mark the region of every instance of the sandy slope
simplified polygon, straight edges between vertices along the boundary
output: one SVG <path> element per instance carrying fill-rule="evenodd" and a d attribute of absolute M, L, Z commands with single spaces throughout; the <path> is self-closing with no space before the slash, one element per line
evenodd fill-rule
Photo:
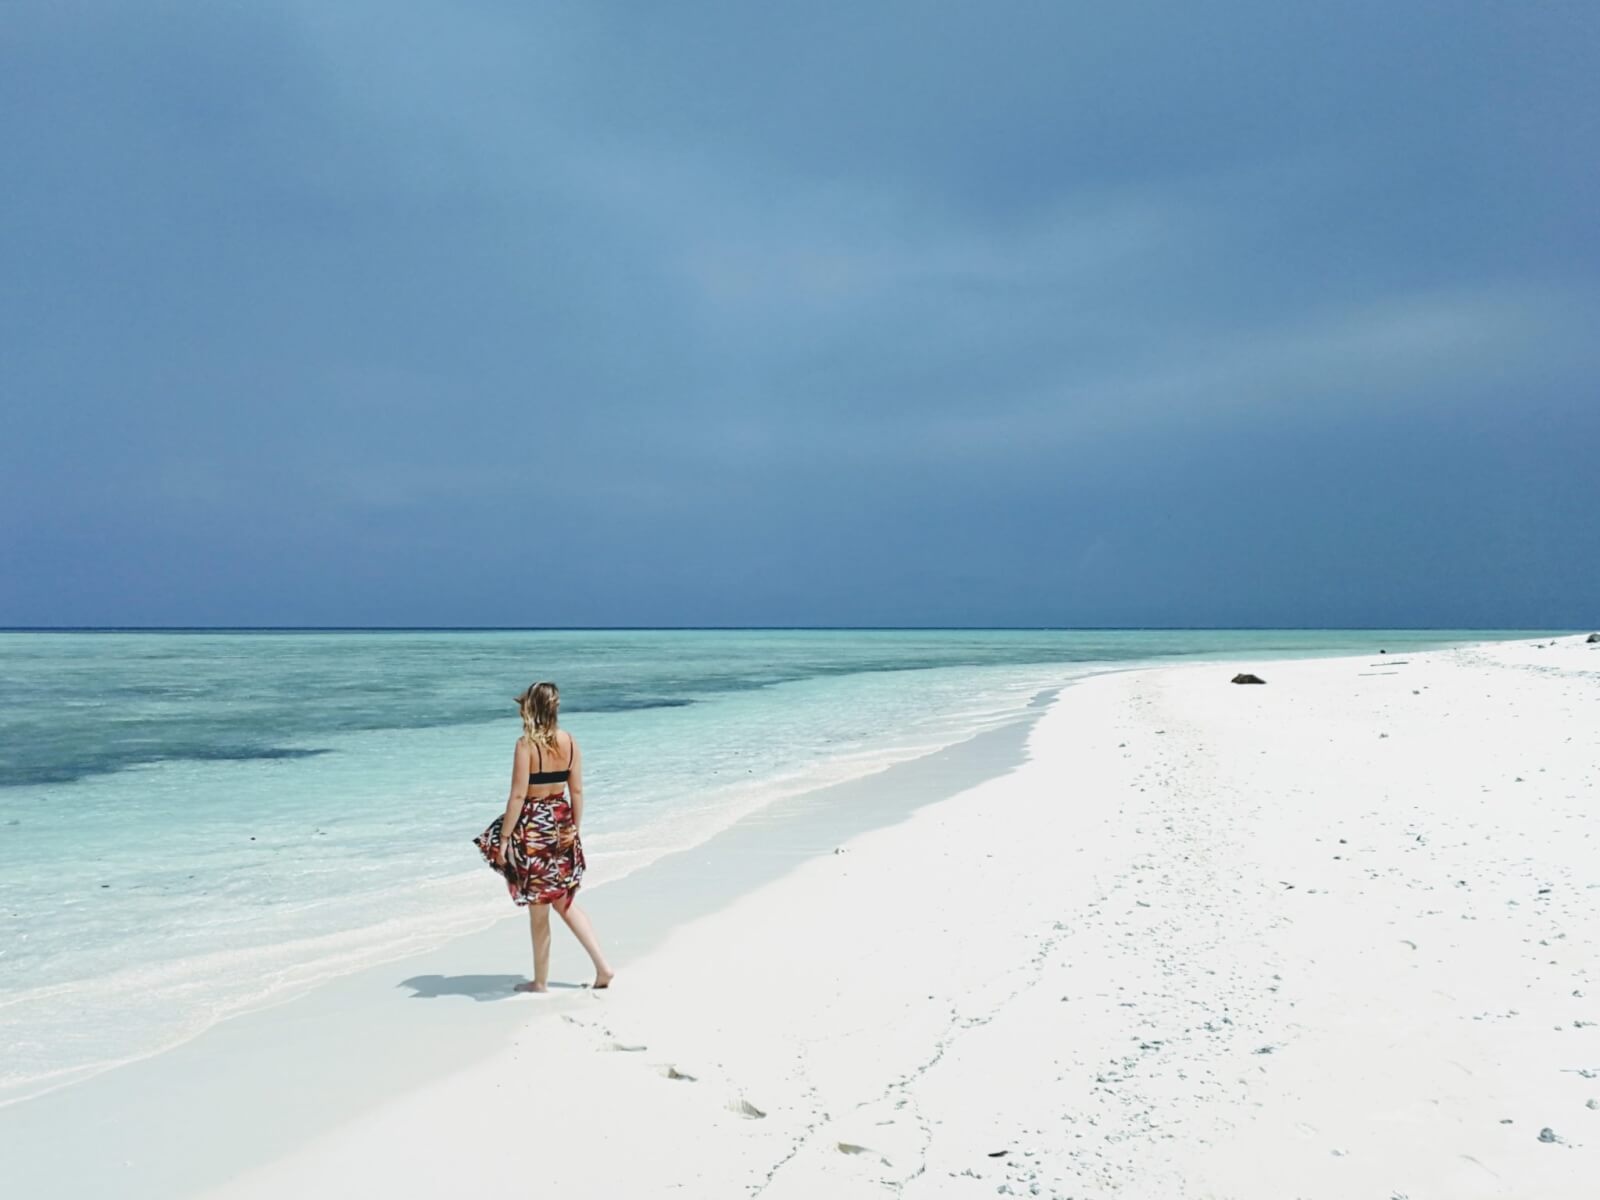
<path fill-rule="evenodd" d="M 625 967 L 616 991 L 527 1024 L 497 1057 L 380 1108 L 293 1157 L 235 1182 L 227 1196 L 449 1195 L 486 1186 L 513 1195 L 763 1197 L 878 1196 L 1398 1197 L 1589 1197 L 1599 1194 L 1600 1010 L 1594 943 L 1600 928 L 1600 649 L 1569 638 L 1412 655 L 1277 663 L 1202 664 L 1111 674 L 1068 689 L 1035 728 L 1028 765 L 845 846 L 676 934 L 661 952 Z M 1235 667 L 1264 674 L 1267 687 L 1230 686 Z"/>

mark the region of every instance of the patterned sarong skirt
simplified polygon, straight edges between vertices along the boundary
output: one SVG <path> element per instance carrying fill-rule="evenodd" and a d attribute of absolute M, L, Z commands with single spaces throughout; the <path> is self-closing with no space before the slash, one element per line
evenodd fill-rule
<path fill-rule="evenodd" d="M 586 864 L 570 803 L 565 794 L 525 801 L 508 844 L 504 869 L 496 864 L 494 853 L 503 836 L 503 816 L 498 816 L 474 842 L 487 863 L 504 878 L 512 900 L 519 906 L 549 903 L 564 911 L 576 895 Z"/>

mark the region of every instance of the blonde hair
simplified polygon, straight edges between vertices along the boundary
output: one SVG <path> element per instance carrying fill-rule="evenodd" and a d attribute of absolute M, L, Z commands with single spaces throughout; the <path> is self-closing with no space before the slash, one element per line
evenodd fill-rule
<path fill-rule="evenodd" d="M 539 744 L 552 749 L 558 749 L 556 734 L 559 705 L 559 690 L 553 682 L 544 681 L 531 685 L 518 699 L 525 735 L 530 745 Z"/>

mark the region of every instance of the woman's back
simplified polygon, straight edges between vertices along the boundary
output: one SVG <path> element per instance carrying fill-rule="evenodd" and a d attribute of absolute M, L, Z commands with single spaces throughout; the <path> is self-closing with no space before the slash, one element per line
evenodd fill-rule
<path fill-rule="evenodd" d="M 576 749 L 571 734 L 561 729 L 554 736 L 556 745 L 551 747 L 538 740 L 530 739 L 534 758 L 527 778 L 529 799 L 551 798 L 562 794 L 569 780 Z"/>

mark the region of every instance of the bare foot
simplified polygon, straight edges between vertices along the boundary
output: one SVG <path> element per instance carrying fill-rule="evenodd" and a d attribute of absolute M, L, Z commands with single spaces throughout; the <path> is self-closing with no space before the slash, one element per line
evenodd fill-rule
<path fill-rule="evenodd" d="M 592 986 L 596 990 L 608 988 L 615 976 L 615 972 L 607 971 L 598 974 Z"/>
<path fill-rule="evenodd" d="M 519 992 L 536 993 L 542 994 L 547 992 L 547 985 L 536 982 L 526 982 L 515 985 L 514 990 Z"/>

